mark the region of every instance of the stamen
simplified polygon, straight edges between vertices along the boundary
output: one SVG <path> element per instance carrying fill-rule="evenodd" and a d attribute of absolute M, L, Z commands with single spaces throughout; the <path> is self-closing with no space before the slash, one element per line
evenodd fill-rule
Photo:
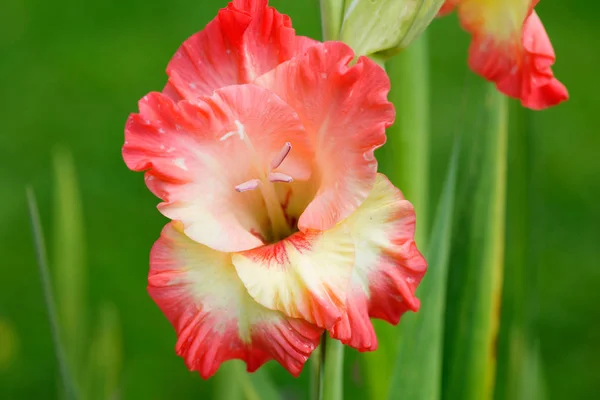
<path fill-rule="evenodd" d="M 258 188 L 261 182 L 259 179 L 252 179 L 250 180 L 242 183 L 236 186 L 235 185 L 235 190 L 240 193 L 243 192 L 254 190 Z"/>
<path fill-rule="evenodd" d="M 272 160 L 271 164 L 271 168 L 272 170 L 278 168 L 282 163 L 291 151 L 292 147 L 290 142 L 286 142 L 278 155 Z"/>
<path fill-rule="evenodd" d="M 233 131 L 225 133 L 220 139 L 221 142 L 237 135 L 247 148 L 250 163 L 258 177 L 247 181 L 235 186 L 235 190 L 240 193 L 254 190 L 258 188 L 263 199 L 271 226 L 271 231 L 269 235 L 273 239 L 278 240 L 289 236 L 292 232 L 285 213 L 280 202 L 278 194 L 275 189 L 273 182 L 292 182 L 293 178 L 285 174 L 271 171 L 281 165 L 290 152 L 292 147 L 290 143 L 286 142 L 280 152 L 271 162 L 270 169 L 267 169 L 262 160 L 258 157 L 250 139 L 246 134 L 244 125 L 240 121 L 236 120 L 234 122 L 237 129 Z"/>
<path fill-rule="evenodd" d="M 293 181 L 292 177 L 286 174 L 278 172 L 271 172 L 270 174 L 269 172 L 268 180 L 271 182 L 282 182 L 289 183 Z"/>

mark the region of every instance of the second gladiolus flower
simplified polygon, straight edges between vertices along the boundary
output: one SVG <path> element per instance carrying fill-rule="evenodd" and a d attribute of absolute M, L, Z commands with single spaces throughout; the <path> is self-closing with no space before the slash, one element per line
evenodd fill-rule
<path fill-rule="evenodd" d="M 509 96 L 520 99 L 524 106 L 533 109 L 543 109 L 557 104 L 568 99 L 568 92 L 564 85 L 555 78 L 551 68 L 555 60 L 555 54 L 551 43 L 539 17 L 533 9 L 540 0 L 447 0 L 440 11 L 442 15 L 456 8 L 462 25 L 473 37 L 469 51 L 469 64 L 472 70 L 496 84 L 498 90 Z"/>
<path fill-rule="evenodd" d="M 385 128 L 394 121 L 394 108 L 386 99 L 390 84 L 384 70 L 363 56 L 350 68 L 355 53 L 342 42 L 321 43 L 295 35 L 288 17 L 267 6 L 266 0 L 235 0 L 201 31 L 184 42 L 167 67 L 168 83 L 162 92 L 150 93 L 139 102 L 139 114 L 132 114 L 126 123 L 123 156 L 129 169 L 145 172 L 146 185 L 163 201 L 157 208 L 170 219 L 151 252 L 148 291 L 178 332 L 176 352 L 184 358 L 188 367 L 209 378 L 224 361 L 235 358 L 244 360 L 250 372 L 272 358 L 297 376 L 325 330 L 341 341 L 362 351 L 376 349 L 377 341 L 370 317 L 380 318 L 395 324 L 404 312 L 420 308 L 414 293 L 427 267 L 414 242 L 415 214 L 412 206 L 384 175 L 378 174 L 374 150 L 385 143 Z"/>

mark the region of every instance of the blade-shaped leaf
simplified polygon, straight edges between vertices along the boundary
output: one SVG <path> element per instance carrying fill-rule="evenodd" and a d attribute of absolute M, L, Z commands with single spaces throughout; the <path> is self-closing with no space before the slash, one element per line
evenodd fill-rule
<path fill-rule="evenodd" d="M 427 257 L 429 267 L 427 273 L 417 291 L 418 297 L 422 299 L 421 309 L 417 313 L 404 316 L 400 328 L 400 342 L 389 393 L 389 399 L 434 400 L 439 399 L 441 387 L 442 355 L 446 293 L 447 273 L 450 251 L 456 180 L 460 142 L 457 142 L 454 147 L 443 190 L 437 209 Z"/>
<path fill-rule="evenodd" d="M 242 375 L 243 381 L 243 389 L 246 400 L 280 400 L 281 396 L 279 395 L 278 391 L 269 374 L 268 370 L 264 367 L 263 367 L 253 373 L 249 374 L 247 373 Z"/>
<path fill-rule="evenodd" d="M 532 137 L 531 111 L 522 107 L 517 101 L 511 102 L 507 178 L 510 183 L 507 189 L 507 206 L 506 261 L 504 267 L 504 284 L 502 298 L 502 310 L 498 346 L 498 365 L 495 392 L 495 400 L 526 400 L 533 399 L 536 394 L 533 388 L 538 386 L 540 380 L 537 375 L 539 356 L 537 346 L 537 331 L 535 323 L 538 314 L 537 265 L 532 258 L 531 214 L 532 188 L 534 187 L 532 174 L 533 156 L 531 143 Z"/>
<path fill-rule="evenodd" d="M 539 343 L 534 343 L 533 345 L 528 347 L 523 357 L 523 375 L 520 384 L 519 390 L 514 399 L 541 400 L 545 400 L 547 397 L 543 369 L 543 363 L 540 356 Z"/>
<path fill-rule="evenodd" d="M 242 400 L 244 397 L 243 384 L 245 371 L 243 363 L 239 360 L 231 360 L 222 364 L 214 378 L 215 385 L 213 398 L 216 400 Z"/>
<path fill-rule="evenodd" d="M 79 373 L 85 370 L 84 341 L 86 337 L 85 306 L 86 269 L 84 259 L 84 237 L 82 209 L 77 184 L 74 164 L 70 153 L 60 148 L 53 153 L 54 175 L 54 210 L 53 221 L 54 229 L 53 242 L 54 246 L 53 259 L 53 273 L 56 292 L 57 309 L 68 361 L 78 383 L 83 378 Z"/>
<path fill-rule="evenodd" d="M 86 387 L 85 395 L 87 399 L 96 399 L 101 400 L 118 398 L 122 360 L 122 344 L 121 329 L 119 319 L 119 315 L 116 307 L 110 304 L 103 304 L 101 307 L 97 325 L 90 346 L 90 350 L 88 372 L 85 377 Z"/>
<path fill-rule="evenodd" d="M 455 230 L 448 291 L 447 296 L 446 330 L 444 347 L 443 398 L 467 400 L 483 400 L 492 398 L 496 363 L 496 338 L 498 329 L 504 259 L 506 167 L 507 139 L 507 99 L 497 91 L 493 85 L 487 84 L 481 110 L 483 129 L 472 131 L 469 139 L 473 148 L 468 155 L 469 175 L 460 188 L 462 211 Z"/>
<path fill-rule="evenodd" d="M 46 248 L 35 196 L 33 189 L 27 187 L 27 197 L 32 230 L 39 273 L 42 285 L 42 289 L 49 320 L 54 348 L 57 359 L 65 397 L 68 400 L 77 399 L 76 382 L 73 378 L 70 367 L 68 364 L 61 336 L 60 326 L 58 320 L 52 287 L 51 279 L 47 263 Z"/>
<path fill-rule="evenodd" d="M 386 145 L 382 147 L 381 152 L 383 157 L 382 170 L 414 206 L 417 214 L 417 225 L 416 240 L 422 252 L 428 240 L 426 233 L 429 228 L 428 208 L 429 162 L 430 145 L 429 136 L 430 126 L 429 122 L 430 116 L 428 49 L 427 35 L 425 33 L 409 47 L 396 57 L 387 62 L 386 69 L 390 77 L 392 87 L 389 97 L 397 111 L 396 120 L 393 126 L 388 129 L 387 133 L 388 139 Z"/>
<path fill-rule="evenodd" d="M 390 99 L 398 111 L 395 124 L 387 131 L 388 141 L 379 151 L 381 169 L 415 207 L 417 218 L 416 240 L 420 250 L 424 252 L 427 239 L 426 233 L 429 225 L 428 219 L 429 151 L 429 87 L 427 37 L 425 33 L 407 49 L 387 63 L 386 67 L 392 83 Z M 370 398 L 377 399 L 386 398 L 398 344 L 398 328 L 381 321 L 373 321 L 379 344 L 379 350 L 371 353 L 366 353 L 363 357 L 368 383 Z"/>
<path fill-rule="evenodd" d="M 322 350 L 323 345 L 319 345 L 313 352 L 309 358 L 310 366 L 310 375 L 309 388 L 310 392 L 309 397 L 310 400 L 318 400 L 321 394 L 321 390 L 323 374 L 322 367 L 323 367 Z M 320 339 L 323 340 L 323 337 Z"/>

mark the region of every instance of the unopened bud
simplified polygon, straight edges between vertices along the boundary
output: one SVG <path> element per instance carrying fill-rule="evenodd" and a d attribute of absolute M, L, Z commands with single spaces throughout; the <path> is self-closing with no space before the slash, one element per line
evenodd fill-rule
<path fill-rule="evenodd" d="M 419 36 L 430 23 L 436 15 L 444 2 L 444 0 L 347 0 L 343 16 L 340 39 L 352 47 L 357 55 L 378 55 L 385 58 L 397 53 Z"/>

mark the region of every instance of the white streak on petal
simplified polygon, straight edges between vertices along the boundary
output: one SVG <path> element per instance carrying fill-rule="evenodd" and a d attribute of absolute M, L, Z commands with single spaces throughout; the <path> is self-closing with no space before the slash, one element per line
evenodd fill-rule
<path fill-rule="evenodd" d="M 188 169 L 186 165 L 185 164 L 185 159 L 183 158 L 177 158 L 173 160 L 173 164 L 183 170 L 187 171 Z"/>

